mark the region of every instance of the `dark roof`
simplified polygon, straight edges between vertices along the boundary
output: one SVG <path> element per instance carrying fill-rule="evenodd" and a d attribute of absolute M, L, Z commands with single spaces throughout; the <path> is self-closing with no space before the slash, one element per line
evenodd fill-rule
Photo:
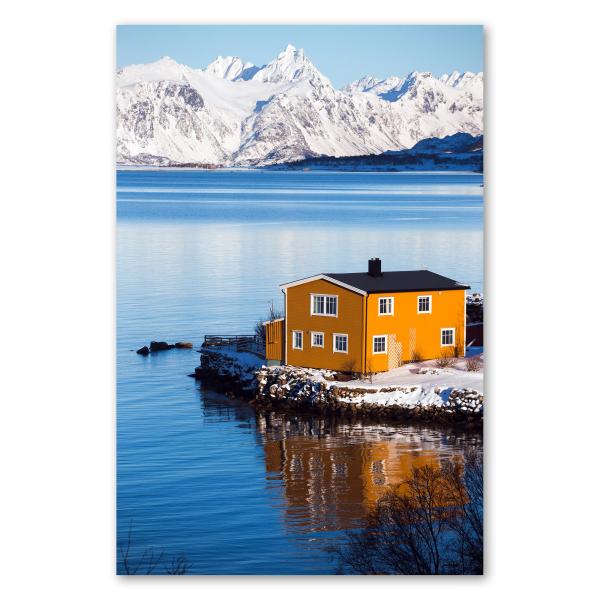
<path fill-rule="evenodd" d="M 373 277 L 366 272 L 350 273 L 325 273 L 326 276 L 369 293 L 390 292 L 427 291 L 452 290 L 457 289 L 461 290 L 470 289 L 470 286 L 462 284 L 453 280 L 427 270 L 417 270 L 413 271 L 392 271 L 382 272 L 381 276 Z"/>

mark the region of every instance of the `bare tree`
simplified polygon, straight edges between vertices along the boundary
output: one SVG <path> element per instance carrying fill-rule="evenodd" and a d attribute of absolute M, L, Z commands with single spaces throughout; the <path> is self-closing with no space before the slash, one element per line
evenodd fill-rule
<path fill-rule="evenodd" d="M 373 363 L 371 358 L 370 357 L 367 361 L 365 374 L 368 378 L 370 383 L 372 384 L 373 382 L 373 377 L 375 373 L 373 366 Z"/>
<path fill-rule="evenodd" d="M 465 453 L 464 467 L 462 471 L 458 469 L 448 469 L 446 475 L 448 482 L 448 495 L 453 504 L 458 507 L 459 513 L 449 524 L 450 529 L 455 533 L 453 550 L 458 562 L 454 567 L 457 572 L 478 574 L 483 572 L 484 548 L 484 530 L 483 507 L 484 488 L 483 469 L 483 461 L 480 453 L 470 450 Z"/>
<path fill-rule="evenodd" d="M 481 454 L 467 452 L 463 465 L 458 461 L 449 461 L 440 468 L 429 466 L 413 469 L 411 477 L 395 490 L 384 495 L 378 502 L 364 531 L 349 533 L 347 544 L 334 549 L 339 558 L 339 571 L 363 574 L 481 574 L 483 570 L 483 468 Z"/>
<path fill-rule="evenodd" d="M 254 328 L 254 332 L 258 339 L 260 343 L 264 345 L 266 342 L 266 332 L 265 327 L 263 323 L 269 321 L 273 321 L 281 318 L 284 316 L 283 312 L 275 309 L 273 300 L 272 299 L 268 306 L 268 313 L 266 317 L 258 320 L 255 324 Z"/>
<path fill-rule="evenodd" d="M 441 352 L 439 356 L 435 360 L 435 366 L 439 368 L 444 368 L 453 366 L 456 364 L 457 360 L 455 353 L 455 349 L 445 351 Z"/>
<path fill-rule="evenodd" d="M 352 378 L 354 378 L 356 374 L 356 360 L 354 359 L 349 359 L 343 363 L 342 367 L 342 371 L 343 373 L 347 373 Z"/>
<path fill-rule="evenodd" d="M 158 556 L 153 548 L 146 548 L 140 556 L 136 559 L 131 558 L 132 540 L 132 523 L 130 522 L 127 541 L 125 545 L 120 545 L 119 550 L 123 571 L 125 575 L 148 574 L 152 574 L 163 557 L 164 552 L 162 550 Z"/>
<path fill-rule="evenodd" d="M 481 370 L 482 366 L 482 362 L 480 357 L 478 356 L 473 356 L 475 357 L 470 357 L 466 359 L 465 365 L 467 371 L 477 371 Z"/>
<path fill-rule="evenodd" d="M 176 558 L 172 559 L 171 564 L 166 570 L 167 574 L 172 575 L 185 575 L 191 566 L 191 562 L 189 564 L 186 558 L 183 554 Z"/>
<path fill-rule="evenodd" d="M 421 353 L 416 349 L 412 351 L 411 356 L 411 362 L 416 363 L 424 362 L 423 361 L 424 359 Z"/>
<path fill-rule="evenodd" d="M 155 574 L 156 570 L 163 559 L 164 555 L 164 551 L 158 553 L 152 548 L 146 548 L 137 558 L 133 558 L 132 553 L 132 545 L 133 535 L 132 522 L 130 522 L 128 532 L 127 540 L 125 544 L 119 545 L 119 554 L 121 561 L 121 566 L 123 574 L 130 575 L 146 575 Z M 188 562 L 184 554 L 182 554 L 177 557 L 172 559 L 170 565 L 164 568 L 166 573 L 172 575 L 182 575 L 187 573 L 192 563 Z"/>

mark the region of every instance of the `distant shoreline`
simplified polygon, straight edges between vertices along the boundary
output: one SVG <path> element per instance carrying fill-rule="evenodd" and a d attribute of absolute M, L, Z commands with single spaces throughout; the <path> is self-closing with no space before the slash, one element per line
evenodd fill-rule
<path fill-rule="evenodd" d="M 143 165 L 126 165 L 116 164 L 116 171 L 166 171 L 189 172 L 241 172 L 286 173 L 290 172 L 305 173 L 385 173 L 424 174 L 422 175 L 433 174 L 466 175 L 465 174 L 483 175 L 483 171 L 471 170 L 440 169 L 436 170 L 402 169 L 371 169 L 325 168 L 303 169 L 291 167 L 288 165 L 275 167 L 217 167 L 211 168 L 183 166 L 185 167 L 173 166 Z"/>

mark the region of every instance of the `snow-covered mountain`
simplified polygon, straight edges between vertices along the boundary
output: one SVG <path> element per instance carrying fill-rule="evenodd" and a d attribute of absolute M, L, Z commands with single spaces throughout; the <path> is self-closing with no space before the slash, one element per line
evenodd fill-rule
<path fill-rule="evenodd" d="M 127 164 L 174 164 L 189 163 L 218 166 L 278 164 L 318 156 L 358 156 L 410 148 L 420 140 L 463 132 L 478 135 L 483 131 L 483 74 L 455 73 L 437 79 L 429 73 L 411 73 L 406 77 L 364 78 L 339 90 L 312 64 L 303 51 L 289 46 L 273 60 L 260 68 L 237 57 L 219 57 L 204 69 L 193 69 L 166 57 L 153 63 L 124 67 L 117 74 L 117 161 Z"/>
<path fill-rule="evenodd" d="M 218 56 L 217 59 L 208 65 L 204 72 L 220 78 L 234 81 L 237 80 L 246 80 L 251 78 L 260 68 L 249 62 L 244 63 L 238 56 L 234 57 L 230 56 L 224 57 Z"/>
<path fill-rule="evenodd" d="M 271 169 L 292 169 L 366 171 L 430 171 L 435 170 L 470 171 L 483 172 L 483 135 L 473 136 L 467 133 L 457 133 L 451 136 L 422 140 L 409 149 L 397 151 L 390 151 L 375 155 L 334 157 L 316 157 L 282 165 L 271 165 Z"/>

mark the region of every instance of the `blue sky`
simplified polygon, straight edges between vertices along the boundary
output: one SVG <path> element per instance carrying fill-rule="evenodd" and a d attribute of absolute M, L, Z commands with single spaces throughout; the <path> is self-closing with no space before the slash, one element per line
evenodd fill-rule
<path fill-rule="evenodd" d="M 354 26 L 275 25 L 271 26 L 233 25 L 122 25 L 117 28 L 117 64 L 119 68 L 129 64 L 150 62 L 166 55 L 193 68 L 203 68 L 217 56 L 236 55 L 259 66 L 270 61 L 290 43 L 299 48 L 304 48 L 306 55 L 325 76 L 338 88 L 367 74 L 382 78 L 391 75 L 404 75 L 414 70 L 429 71 L 438 76 L 445 72 L 470 70 L 475 72 L 483 70 L 483 28 L 477 25 L 425 26 L 410 25 Z"/>

